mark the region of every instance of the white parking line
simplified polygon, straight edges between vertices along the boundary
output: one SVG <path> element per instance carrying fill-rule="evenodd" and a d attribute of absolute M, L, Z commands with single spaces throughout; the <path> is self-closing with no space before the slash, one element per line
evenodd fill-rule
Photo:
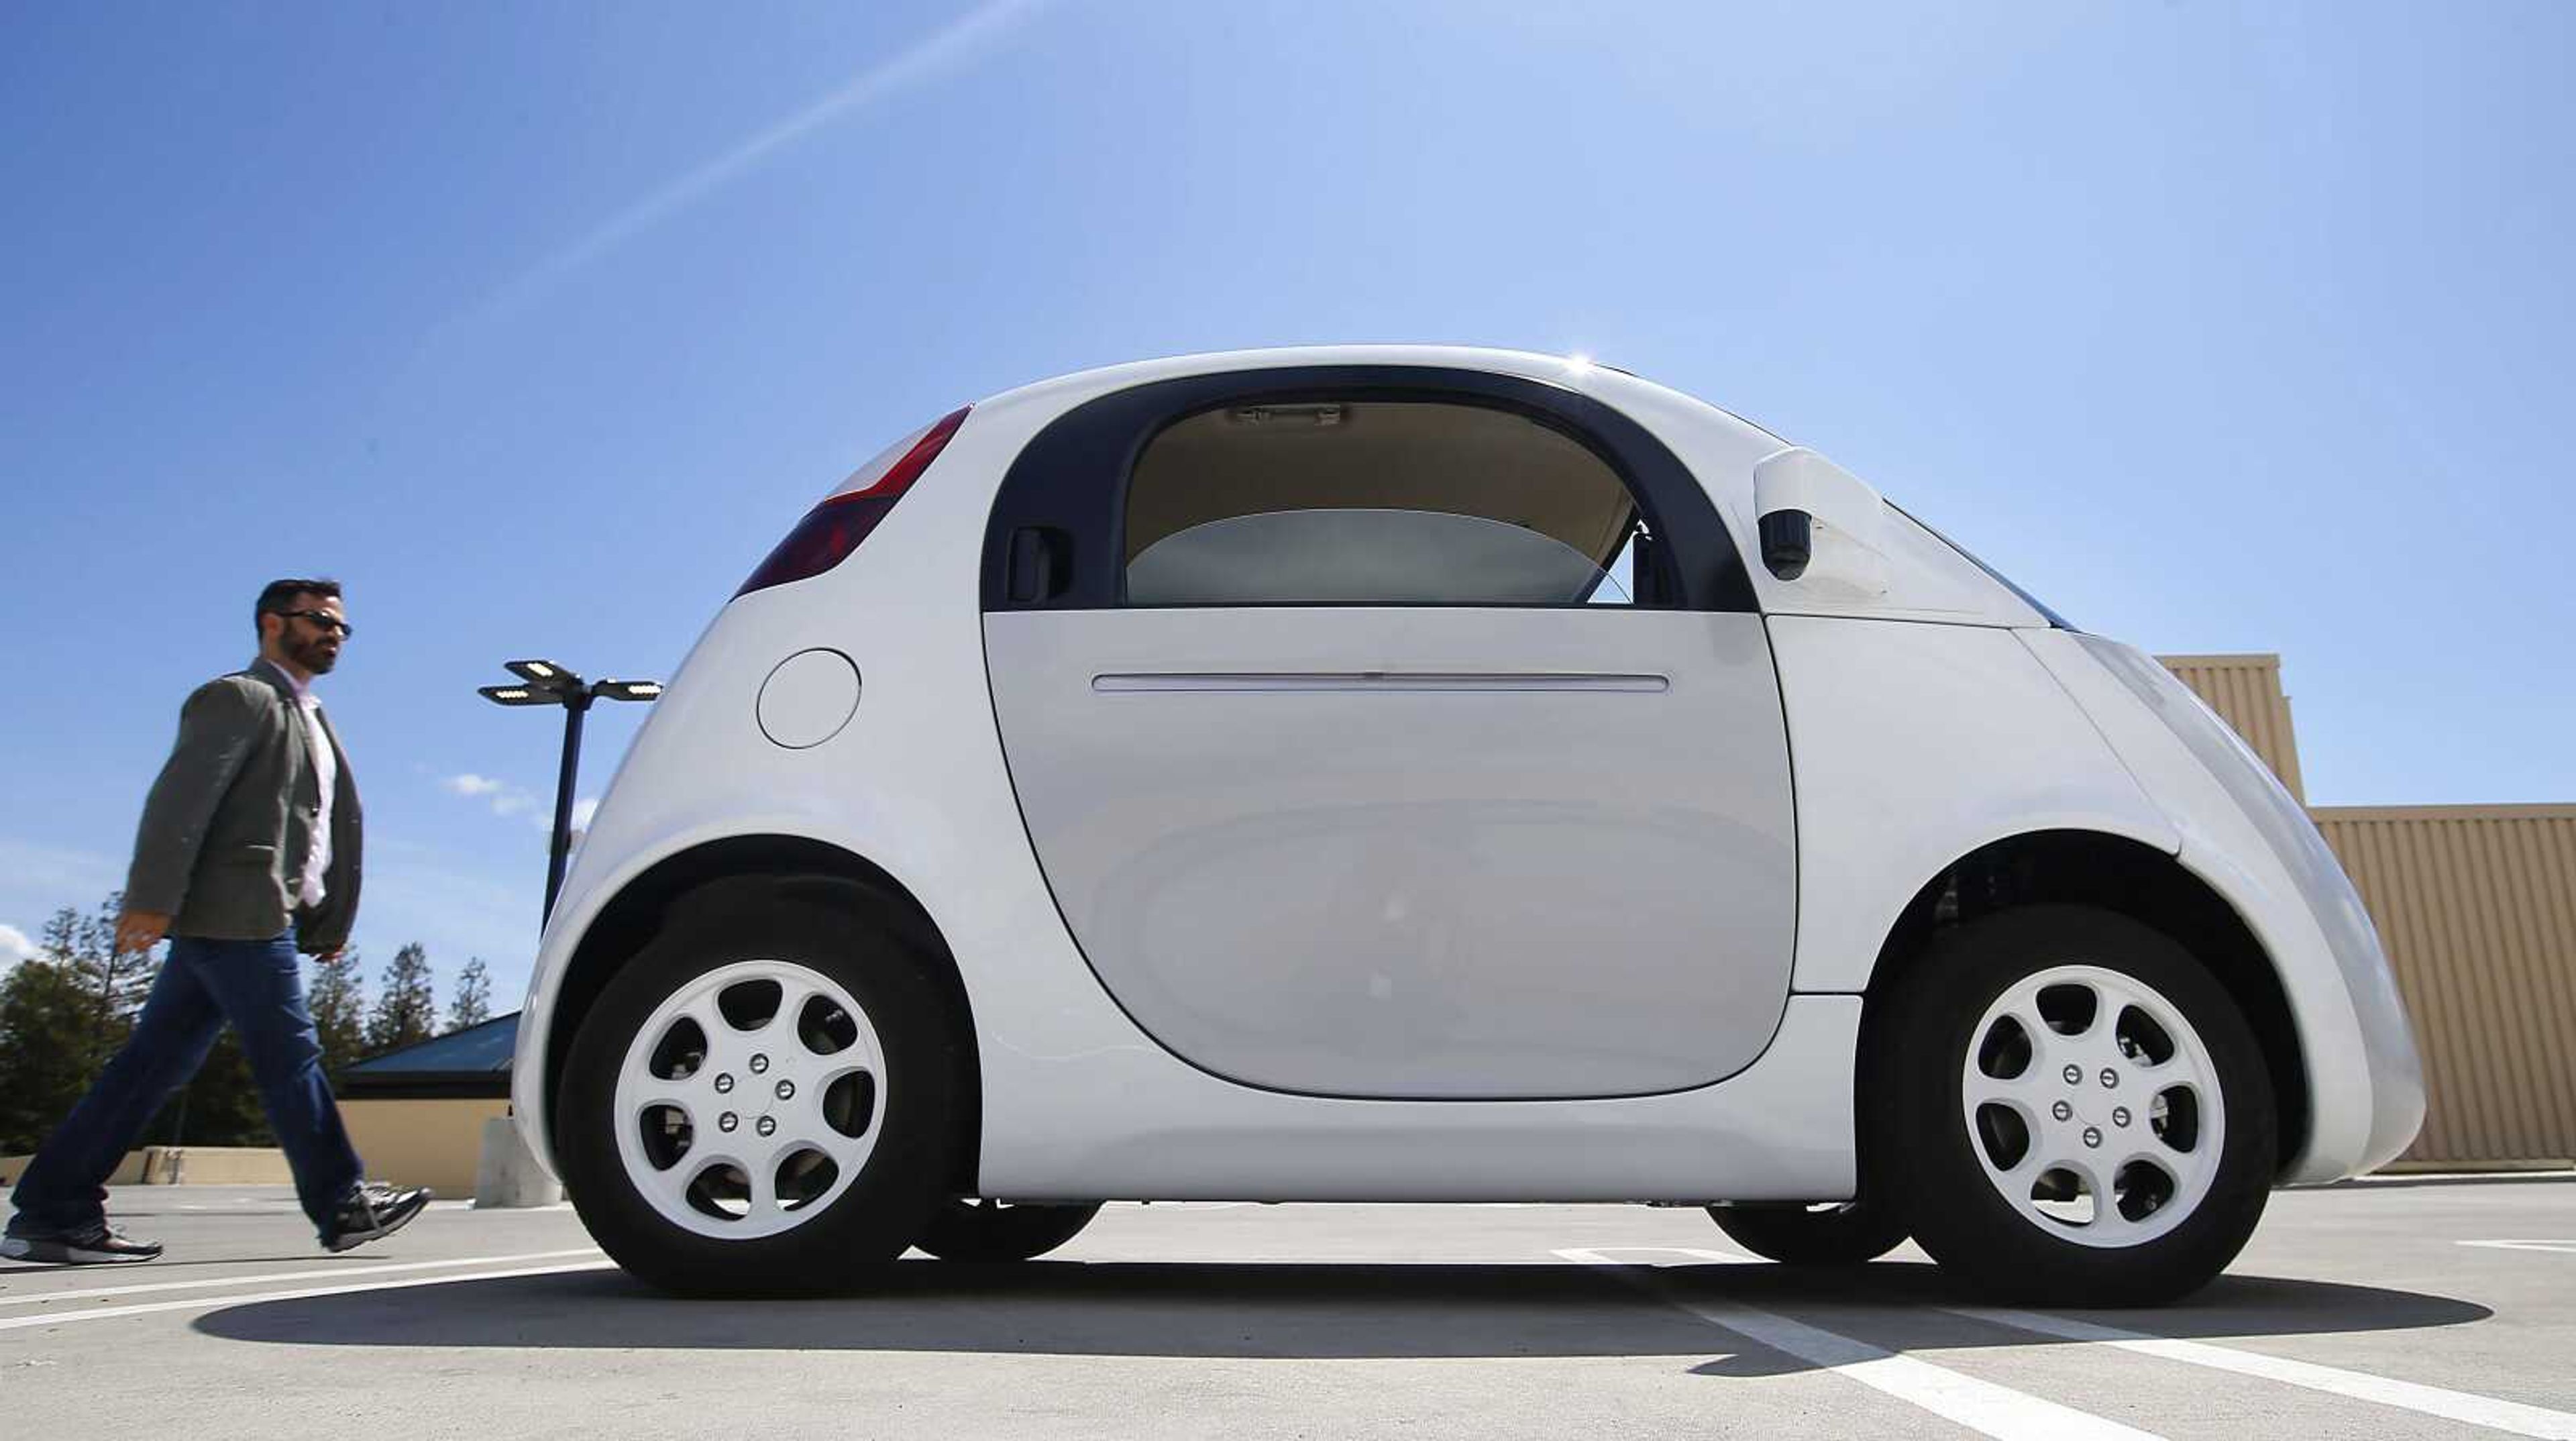
<path fill-rule="evenodd" d="M 2074 1342 L 2109 1345 L 2128 1351 L 2240 1374 L 2526 1436 L 2576 1441 L 2576 1414 L 2252 1352 L 2150 1335 L 2042 1313 L 1987 1308 L 1940 1308 L 1968 1318 Z"/>
<path fill-rule="evenodd" d="M 264 1284 L 285 1281 L 396 1273 L 455 1267 L 491 1265 L 601 1254 L 595 1246 L 530 1253 L 460 1258 L 450 1260 L 328 1268 L 164 1282 L 61 1289 L 17 1296 L 0 1296 L 0 1306 L 39 1305 L 70 1300 L 87 1300 L 101 1297 Z M 56 1269 L 21 1273 L 0 1273 L 0 1280 L 11 1274 L 56 1274 Z"/>
<path fill-rule="evenodd" d="M 2491 1240 L 2466 1240 L 2455 1243 L 2463 1246 L 2522 1251 L 2537 1251 L 2576 1254 L 2576 1240 L 2566 1239 L 2495 1239 Z"/>
<path fill-rule="evenodd" d="M 0 1331 L 57 1326 L 146 1314 L 305 1299 L 362 1292 L 596 1270 L 613 1268 L 615 1263 L 605 1260 L 422 1277 L 251 1294 L 194 1297 L 182 1300 L 0 1319 Z"/>
<path fill-rule="evenodd" d="M 1555 1256 L 1600 1268 L 1701 1319 L 1824 1370 L 1829 1370 L 1955 1423 L 1992 1437 L 2058 1441 L 2080 1438 L 2150 1438 L 2152 1434 L 1740 1303 L 1701 1302 L 1676 1295 L 1649 1279 L 1656 1267 L 1616 1261 L 1594 1249 L 1557 1249 Z M 1703 1260 L 1733 1262 L 1743 1258 L 1720 1252 L 1677 1247 L 1617 1247 L 1612 1250 L 1673 1252 Z"/>

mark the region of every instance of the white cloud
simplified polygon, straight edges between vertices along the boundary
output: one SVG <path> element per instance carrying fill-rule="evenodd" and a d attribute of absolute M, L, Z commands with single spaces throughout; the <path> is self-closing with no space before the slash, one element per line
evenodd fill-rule
<path fill-rule="evenodd" d="M 553 827 L 553 804 L 551 799 L 502 780 L 471 773 L 464 773 L 441 778 L 440 787 L 456 796 L 485 803 L 494 815 L 506 818 L 524 815 L 534 829 L 550 835 Z M 581 797 L 575 802 L 570 821 L 574 844 L 588 827 L 599 804 L 598 797 Z"/>
<path fill-rule="evenodd" d="M 0 915 L 12 915 L 37 924 L 66 906 L 87 914 L 124 882 L 124 858 L 58 844 L 38 843 L 0 835 Z M 6 944 L 0 944 L 0 959 L 8 955 Z"/>
<path fill-rule="evenodd" d="M 4 970 L 35 955 L 35 947 L 24 932 L 12 925 L 0 923 L 0 970 Z"/>
<path fill-rule="evenodd" d="M 494 815 L 507 818 L 527 812 L 537 806 L 538 798 L 531 792 L 502 780 L 473 773 L 463 773 L 442 778 L 440 786 L 455 796 L 485 802 Z"/>
<path fill-rule="evenodd" d="M 391 831 L 369 837 L 367 883 L 354 938 L 363 951 L 370 997 L 378 990 L 383 967 L 401 944 L 416 941 L 425 945 L 438 976 L 436 995 L 442 1009 L 452 997 L 455 973 L 469 957 L 481 956 L 489 967 L 495 1013 L 516 1009 L 523 994 L 538 935 L 545 864 L 543 853 L 493 847 L 452 850 Z"/>

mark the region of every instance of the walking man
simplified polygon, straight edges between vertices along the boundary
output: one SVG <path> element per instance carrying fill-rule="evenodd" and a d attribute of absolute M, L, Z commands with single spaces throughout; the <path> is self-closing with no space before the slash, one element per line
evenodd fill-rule
<path fill-rule="evenodd" d="M 420 1213 L 430 1193 L 366 1184 L 320 1062 L 321 1047 L 303 992 L 298 951 L 336 961 L 352 928 L 360 886 L 361 809 L 345 756 L 309 685 L 334 667 L 350 631 L 337 581 L 283 578 L 264 587 L 254 607 L 260 654 L 250 667 L 200 686 L 183 707 L 178 740 L 147 799 L 116 930 L 119 949 L 142 952 L 167 936 L 171 945 L 130 1038 L 28 1166 L 11 1196 L 17 1209 L 0 1241 L 0 1257 L 57 1263 L 142 1262 L 160 1255 L 160 1244 L 124 1236 L 105 1222 L 105 1181 L 167 1098 L 195 1074 L 227 1020 L 240 1036 L 268 1117 L 293 1171 L 299 1199 L 325 1250 L 342 1251 L 393 1232 Z"/>

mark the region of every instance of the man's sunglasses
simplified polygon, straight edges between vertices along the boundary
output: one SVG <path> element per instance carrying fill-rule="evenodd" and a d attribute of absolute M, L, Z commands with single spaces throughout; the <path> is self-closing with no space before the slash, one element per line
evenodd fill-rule
<path fill-rule="evenodd" d="M 319 628 L 329 631 L 336 631 L 345 638 L 354 636 L 353 628 L 345 619 L 317 609 L 303 609 L 297 610 L 272 612 L 283 617 L 304 619 Z"/>

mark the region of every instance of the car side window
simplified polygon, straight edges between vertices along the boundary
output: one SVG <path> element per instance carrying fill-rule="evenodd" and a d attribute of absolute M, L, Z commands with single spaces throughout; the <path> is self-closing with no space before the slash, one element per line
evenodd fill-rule
<path fill-rule="evenodd" d="M 1144 447 L 1131 470 L 1124 513 L 1124 602 L 1130 606 L 1319 605 L 1559 606 L 1636 603 L 1631 575 L 1651 558 L 1639 505 L 1618 472 L 1585 441 L 1512 409 L 1450 400 L 1321 399 L 1228 404 L 1198 411 L 1162 429 Z"/>

